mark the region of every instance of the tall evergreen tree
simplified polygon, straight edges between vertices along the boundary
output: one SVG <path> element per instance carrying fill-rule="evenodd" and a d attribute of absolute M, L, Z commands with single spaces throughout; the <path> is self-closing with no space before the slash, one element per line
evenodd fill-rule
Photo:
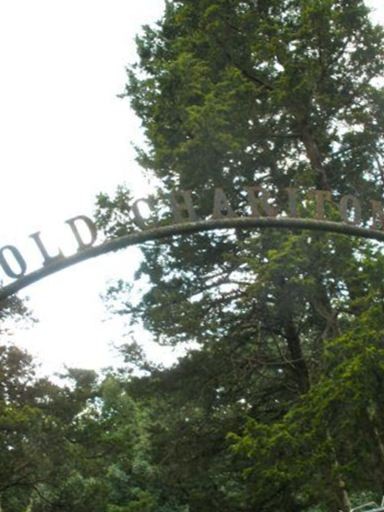
<path fill-rule="evenodd" d="M 164 475 L 184 475 L 175 485 L 175 493 L 192 511 L 219 510 L 301 510 L 317 504 L 349 511 L 349 490 L 382 490 L 382 441 L 384 418 L 380 405 L 382 333 L 382 255 L 374 245 L 343 237 L 274 231 L 255 233 L 214 233 L 174 239 L 166 245 L 151 244 L 143 248 L 144 259 L 138 275 L 149 277 L 149 287 L 134 307 L 123 282 L 111 294 L 111 299 L 120 302 L 119 309 L 140 319 L 161 343 L 195 342 L 199 346 L 172 370 L 152 373 L 158 394 L 172 389 L 162 401 L 164 412 L 180 407 L 161 424 L 158 438 L 173 445 L 167 456 L 155 442 Z M 332 191 L 336 200 L 344 194 L 356 194 L 365 205 L 368 198 L 381 199 L 383 188 L 383 118 L 384 92 L 378 81 L 384 70 L 384 31 L 371 23 L 363 0 L 177 0 L 167 2 L 164 16 L 155 28 L 147 27 L 138 41 L 139 62 L 130 69 L 127 94 L 144 127 L 148 148 L 139 152 L 139 162 L 160 181 L 159 203 L 175 188 L 193 189 L 199 216 L 212 215 L 213 187 L 223 187 L 236 213 L 247 212 L 243 187 L 261 184 L 274 194 L 276 206 L 284 207 L 287 187 L 311 189 L 301 215 L 313 212 L 316 190 Z M 124 227 L 115 224 L 110 212 L 127 211 L 122 192 L 116 198 L 100 197 L 99 218 L 109 234 Z M 159 209 L 161 216 L 170 216 L 166 208 Z M 337 215 L 330 204 L 328 215 Z M 228 446 L 234 441 L 236 454 Z"/>

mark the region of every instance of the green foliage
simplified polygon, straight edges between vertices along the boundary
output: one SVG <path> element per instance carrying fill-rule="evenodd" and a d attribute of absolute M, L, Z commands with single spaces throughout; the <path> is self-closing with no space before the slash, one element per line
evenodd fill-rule
<path fill-rule="evenodd" d="M 132 301 L 129 289 L 121 283 L 109 295 L 118 312 L 141 321 L 162 344 L 194 343 L 196 348 L 169 370 L 149 369 L 149 374 L 131 383 L 136 393 L 157 397 L 154 406 L 166 419 L 159 423 L 151 440 L 154 460 L 160 462 L 162 487 L 173 484 L 172 494 L 184 498 L 191 510 L 308 510 L 316 504 L 325 510 L 349 509 L 347 491 L 381 493 L 384 455 L 381 397 L 382 351 L 382 295 L 383 257 L 375 245 L 337 236 L 273 231 L 266 233 L 201 234 L 143 248 L 144 260 L 137 275 L 150 283 L 140 301 Z M 212 214 L 213 186 L 223 186 L 238 214 L 246 211 L 242 186 L 258 183 L 272 191 L 279 207 L 286 201 L 285 186 L 332 190 L 336 197 L 354 193 L 364 204 L 363 222 L 369 222 L 365 200 L 382 195 L 384 183 L 382 168 L 383 140 L 382 131 L 383 89 L 376 85 L 383 72 L 383 29 L 371 24 L 365 4 L 360 0 L 272 1 L 184 0 L 167 2 L 164 17 L 155 28 L 147 27 L 138 39 L 139 62 L 131 68 L 126 92 L 145 129 L 148 150 L 139 152 L 139 161 L 161 181 L 160 201 L 174 187 L 195 190 L 200 216 Z M 309 200 L 299 209 L 304 217 L 313 206 Z M 119 202 L 109 198 L 112 209 L 119 211 Z M 327 212 L 338 221 L 333 208 Z"/>
<path fill-rule="evenodd" d="M 349 511 L 351 505 L 383 493 L 384 451 L 384 318 L 383 295 L 384 255 L 375 244 L 336 235 L 271 230 L 267 232 L 206 233 L 171 240 L 166 246 L 152 243 L 143 248 L 143 260 L 136 278 L 143 283 L 141 297 L 122 281 L 112 287 L 108 295 L 112 307 L 148 328 L 160 344 L 189 346 L 187 353 L 168 369 L 150 363 L 135 342 L 122 347 L 127 368 L 98 377 L 90 371 L 69 369 L 61 387 L 35 377 L 30 356 L 14 348 L 0 347 L 0 495 L 3 512 L 52 512 L 59 510 L 122 512 L 154 512 Z M 139 60 L 130 70 L 126 93 L 143 124 L 148 149 L 139 151 L 139 161 L 160 185 L 157 206 L 160 223 L 170 218 L 164 200 L 174 187 L 193 190 L 202 216 L 212 215 L 213 186 L 222 186 L 238 214 L 247 212 L 243 185 L 264 184 L 281 207 L 286 201 L 285 187 L 332 190 L 336 198 L 353 193 L 363 202 L 363 222 L 370 223 L 366 199 L 381 197 L 383 190 L 383 92 L 378 80 L 384 70 L 383 30 L 371 24 L 363 0 L 168 0 L 163 18 L 154 28 L 146 27 L 137 41 Z M 97 217 L 108 238 L 132 231 L 131 195 L 121 187 L 114 197 L 99 195 Z M 313 215 L 313 203 L 308 196 L 299 208 L 301 216 Z M 339 220 L 334 207 L 328 207 L 330 218 Z"/>
<path fill-rule="evenodd" d="M 331 0 L 302 1 L 240 2 L 227 0 L 215 1 L 199 0 L 194 2 L 168 2 L 165 15 L 158 29 L 147 28 L 143 37 L 138 39 L 140 63 L 131 70 L 127 93 L 144 126 L 150 145 L 149 151 L 140 157 L 146 168 L 153 168 L 166 185 L 171 183 L 201 191 L 215 183 L 233 185 L 252 181 L 259 176 L 275 187 L 282 188 L 293 182 L 297 185 L 329 184 L 333 189 L 355 192 L 368 183 L 361 173 L 368 170 L 367 164 L 374 170 L 374 157 L 380 155 L 380 107 L 382 92 L 373 87 L 372 80 L 383 72 L 382 28 L 371 26 L 363 1 L 355 0 L 347 3 Z M 373 178 L 381 179 L 376 168 Z M 303 159 L 303 155 L 311 162 L 309 166 Z"/>

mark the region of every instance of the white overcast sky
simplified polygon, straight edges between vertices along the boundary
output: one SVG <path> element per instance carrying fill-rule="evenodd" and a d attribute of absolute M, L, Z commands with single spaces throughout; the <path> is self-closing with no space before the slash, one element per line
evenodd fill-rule
<path fill-rule="evenodd" d="M 125 67 L 135 59 L 134 38 L 143 24 L 151 23 L 160 18 L 163 8 L 162 0 L 17 0 L 0 0 L 0 167 L 2 171 L 2 185 L 0 189 L 0 246 L 12 243 L 23 249 L 25 256 L 34 250 L 26 235 L 38 230 L 50 241 L 57 239 L 59 244 L 64 234 L 63 220 L 79 214 L 93 214 L 96 193 L 102 191 L 113 192 L 118 184 L 126 181 L 139 193 L 145 186 L 134 158 L 131 142 L 140 142 L 140 124 L 130 110 L 128 101 L 117 97 L 124 89 L 126 78 Z M 107 315 L 99 294 L 105 291 L 107 279 L 132 276 L 139 252 L 131 249 L 84 263 L 30 286 L 20 296 L 29 295 L 29 305 L 40 322 L 29 330 L 17 329 L 13 336 L 13 341 L 24 346 L 38 357 L 48 371 L 58 369 L 64 363 L 70 366 L 100 367 L 113 363 L 109 342 L 121 343 L 123 328 L 118 319 L 105 321 Z"/>
<path fill-rule="evenodd" d="M 143 24 L 152 23 L 160 18 L 163 8 L 162 0 L 0 0 L 0 165 L 2 180 L 0 191 L 0 246 L 14 243 L 28 254 L 32 243 L 27 241 L 27 235 L 39 229 L 52 244 L 65 236 L 63 220 L 79 214 L 92 214 L 96 194 L 101 191 L 113 192 L 119 183 L 126 182 L 139 194 L 146 192 L 146 184 L 135 161 L 131 142 L 141 143 L 140 124 L 130 110 L 128 101 L 118 99 L 117 95 L 123 91 L 126 78 L 125 67 L 135 59 L 135 37 Z M 25 347 L 41 361 L 45 371 L 59 370 L 62 365 L 98 368 L 117 363 L 109 346 L 111 342 L 121 343 L 124 330 L 121 319 L 109 319 L 99 295 L 104 291 L 108 280 L 121 277 L 129 279 L 137 263 L 138 250 L 131 249 L 115 254 L 110 254 L 63 271 L 29 287 L 20 296 L 28 296 L 30 306 L 40 322 L 28 330 L 17 328 L 12 336 L 14 342 Z M 384 23 L 384 0 L 372 0 L 366 3 L 375 8 L 375 20 Z M 171 357 L 157 350 L 151 348 L 154 357 Z"/>

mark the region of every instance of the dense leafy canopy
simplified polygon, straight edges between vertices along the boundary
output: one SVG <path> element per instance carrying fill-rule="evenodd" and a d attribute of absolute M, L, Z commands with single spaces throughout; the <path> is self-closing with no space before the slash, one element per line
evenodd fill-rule
<path fill-rule="evenodd" d="M 9 346 L 0 352 L 0 447 L 4 470 L 0 469 L 0 495 L 3 512 L 52 512 L 58 510 L 122 512 L 155 512 L 349 511 L 351 502 L 380 496 L 384 490 L 384 313 L 383 294 L 384 256 L 379 245 L 342 236 L 276 231 L 212 233 L 176 238 L 164 246 L 153 242 L 143 247 L 143 261 L 136 275 L 144 290 L 139 298 L 124 281 L 109 290 L 108 301 L 118 312 L 145 326 L 159 343 L 189 348 L 170 369 L 150 363 L 135 342 L 123 347 L 127 366 L 99 377 L 85 370 L 70 370 L 62 387 L 33 376 L 33 366 L 27 355 Z M 222 186 L 237 213 L 246 212 L 244 186 L 262 184 L 282 206 L 288 187 L 333 191 L 334 197 L 353 193 L 363 202 L 381 198 L 384 184 L 383 143 L 384 92 L 379 81 L 384 69 L 384 31 L 371 23 L 363 0 L 168 0 L 163 17 L 155 27 L 146 27 L 138 40 L 139 62 L 130 69 L 127 93 L 146 133 L 147 145 L 137 158 L 158 185 L 158 213 L 165 221 L 170 213 L 162 204 L 174 187 L 193 190 L 199 215 L 211 216 L 214 186 Z M 99 196 L 98 220 L 108 236 L 123 235 L 128 227 L 129 193 L 121 187 L 115 197 Z M 308 194 L 300 212 L 304 216 L 315 207 Z M 368 209 L 363 207 L 365 223 L 370 223 Z"/>
<path fill-rule="evenodd" d="M 383 426 L 380 403 L 382 380 L 382 288 L 383 259 L 379 247 L 343 237 L 281 232 L 249 233 L 239 232 L 178 238 L 165 246 L 151 245 L 143 249 L 144 261 L 137 275 L 150 283 L 139 302 L 134 302 L 125 283 L 120 283 L 109 292 L 112 305 L 142 322 L 162 344 L 194 343 L 194 349 L 171 370 L 153 372 L 140 382 L 152 383 L 151 394 L 166 393 L 158 405 L 165 416 L 164 433 L 156 434 L 169 454 L 162 459 L 162 471 L 173 475 L 175 493 L 182 488 L 189 510 L 308 510 L 317 504 L 330 510 L 347 509 L 353 492 L 382 492 Z M 175 188 L 193 190 L 199 215 L 212 215 L 213 188 L 222 187 L 238 213 L 245 213 L 244 186 L 256 184 L 270 190 L 280 207 L 286 199 L 286 187 L 331 190 L 335 197 L 354 193 L 365 205 L 369 198 L 380 199 L 383 189 L 383 93 L 379 80 L 383 72 L 383 30 L 370 22 L 366 5 L 360 0 L 273 1 L 187 0 L 167 2 L 164 17 L 156 27 L 146 27 L 138 41 L 139 61 L 130 71 L 127 94 L 142 123 L 149 144 L 139 152 L 139 162 L 159 181 L 159 201 Z M 106 209 L 100 202 L 100 219 L 108 231 L 116 224 L 105 215 L 109 211 L 124 213 L 121 191 Z M 309 195 L 301 212 L 304 216 L 314 207 Z M 168 442 L 176 447 L 169 453 Z"/>

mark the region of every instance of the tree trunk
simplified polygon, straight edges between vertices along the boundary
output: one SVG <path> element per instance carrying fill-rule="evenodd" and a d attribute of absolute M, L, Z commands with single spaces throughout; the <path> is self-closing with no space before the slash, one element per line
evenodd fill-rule
<path fill-rule="evenodd" d="M 300 130 L 301 138 L 306 150 L 307 156 L 309 160 L 312 167 L 316 174 L 316 188 L 323 190 L 331 190 L 326 171 L 323 165 L 323 159 L 318 146 L 312 134 L 307 126 L 303 125 Z"/>
<path fill-rule="evenodd" d="M 327 436 L 330 442 L 331 450 L 331 455 L 330 466 L 331 473 L 337 472 L 334 483 L 335 487 L 335 493 L 338 504 L 342 512 L 350 512 L 351 504 L 348 493 L 346 483 L 339 471 L 340 466 L 335 448 L 333 443 L 332 436 L 327 428 Z"/>
<path fill-rule="evenodd" d="M 301 346 L 301 341 L 292 319 L 290 319 L 285 323 L 284 332 L 290 354 L 292 367 L 295 369 L 295 375 L 301 395 L 308 392 L 310 387 L 310 382 L 309 373 L 306 362 L 304 358 Z"/>
<path fill-rule="evenodd" d="M 337 480 L 338 480 L 339 498 L 341 509 L 344 512 L 350 512 L 351 508 L 351 504 L 344 480 L 339 476 Z"/>

